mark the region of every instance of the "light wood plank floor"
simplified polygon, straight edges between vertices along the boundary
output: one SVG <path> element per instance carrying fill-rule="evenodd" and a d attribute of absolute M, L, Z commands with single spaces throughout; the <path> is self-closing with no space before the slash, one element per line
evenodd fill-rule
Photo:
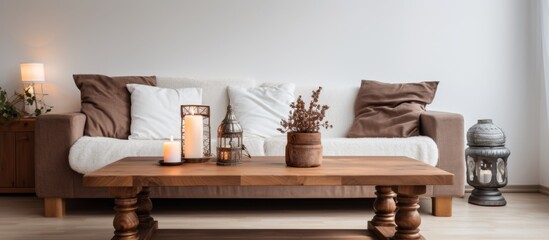
<path fill-rule="evenodd" d="M 162 229 L 178 228 L 193 229 L 365 229 L 367 220 L 371 219 L 373 213 L 371 209 L 373 201 L 369 199 L 325 200 L 320 199 L 308 200 L 196 200 L 167 200 L 154 200 L 155 207 L 153 214 Z M 454 199 L 454 216 L 450 218 L 434 217 L 430 215 L 430 199 L 422 199 L 421 206 L 422 221 L 421 232 L 428 239 L 549 239 L 549 196 L 538 194 L 505 193 L 508 205 L 504 207 L 482 207 L 468 204 L 466 199 Z M 48 240 L 76 239 L 81 240 L 111 239 L 112 235 L 112 200 L 82 200 L 68 201 L 68 215 L 62 219 L 42 218 L 42 200 L 31 196 L 0 195 L 0 239 L 29 240 L 33 239 Z"/>

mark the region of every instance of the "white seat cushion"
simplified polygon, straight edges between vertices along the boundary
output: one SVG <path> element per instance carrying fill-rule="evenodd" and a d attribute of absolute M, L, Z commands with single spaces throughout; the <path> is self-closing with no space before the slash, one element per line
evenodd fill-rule
<path fill-rule="evenodd" d="M 166 140 L 125 140 L 101 137 L 90 137 L 84 136 L 77 140 L 70 149 L 69 158 L 69 162 L 72 169 L 77 172 L 84 174 L 94 171 L 100 168 L 123 158 L 133 156 L 159 156 L 159 161 L 163 153 L 163 143 Z M 252 156 L 264 156 L 263 147 L 264 143 L 262 138 L 254 137 L 244 138 L 244 144 Z M 215 154 L 216 148 L 216 140 L 212 138 L 211 149 L 213 154 Z"/>
<path fill-rule="evenodd" d="M 423 136 L 400 138 L 322 138 L 323 156 L 404 156 L 419 160 L 432 166 L 436 166 L 438 159 L 438 149 L 435 143 L 431 138 Z M 265 140 L 265 156 L 284 156 L 286 143 L 286 136 L 269 138 Z"/>

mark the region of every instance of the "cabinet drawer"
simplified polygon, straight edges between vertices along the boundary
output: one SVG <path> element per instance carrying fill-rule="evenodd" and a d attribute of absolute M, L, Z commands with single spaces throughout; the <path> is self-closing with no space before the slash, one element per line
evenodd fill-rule
<path fill-rule="evenodd" d="M 23 118 L 25 119 L 20 119 L 13 121 L 12 121 L 5 123 L 0 124 L 0 132 L 30 132 L 34 131 L 35 123 L 35 119 L 33 118 Z"/>

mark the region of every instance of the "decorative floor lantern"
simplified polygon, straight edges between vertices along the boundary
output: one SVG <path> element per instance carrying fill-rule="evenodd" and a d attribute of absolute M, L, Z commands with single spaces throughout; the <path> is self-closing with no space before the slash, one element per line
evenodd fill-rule
<path fill-rule="evenodd" d="M 217 165 L 226 166 L 238 165 L 241 162 L 242 152 L 245 148 L 243 144 L 243 131 L 241 126 L 236 118 L 235 114 L 233 112 L 230 104 L 227 108 L 227 112 L 224 119 L 218 128 L 217 133 Z"/>
<path fill-rule="evenodd" d="M 510 152 L 505 146 L 505 135 L 502 129 L 493 124 L 491 119 L 483 119 L 469 129 L 467 133 L 467 137 L 468 147 L 465 152 L 466 157 L 467 175 L 467 183 L 475 188 L 474 189 L 467 202 L 477 205 L 486 206 L 502 206 L 506 205 L 506 200 L 498 189 L 507 185 L 508 174 L 507 171 L 507 160 Z"/>

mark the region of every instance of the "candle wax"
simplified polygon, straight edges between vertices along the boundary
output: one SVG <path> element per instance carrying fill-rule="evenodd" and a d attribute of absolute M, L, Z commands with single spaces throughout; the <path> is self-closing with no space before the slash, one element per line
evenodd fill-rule
<path fill-rule="evenodd" d="M 164 162 L 180 162 L 181 160 L 181 143 L 178 141 L 173 141 L 173 137 L 172 136 L 171 141 L 167 142 L 164 142 L 163 149 L 163 158 Z"/>
<path fill-rule="evenodd" d="M 184 150 L 185 158 L 199 158 L 203 157 L 203 120 L 201 115 L 186 115 L 184 118 L 184 135 L 185 143 Z"/>

